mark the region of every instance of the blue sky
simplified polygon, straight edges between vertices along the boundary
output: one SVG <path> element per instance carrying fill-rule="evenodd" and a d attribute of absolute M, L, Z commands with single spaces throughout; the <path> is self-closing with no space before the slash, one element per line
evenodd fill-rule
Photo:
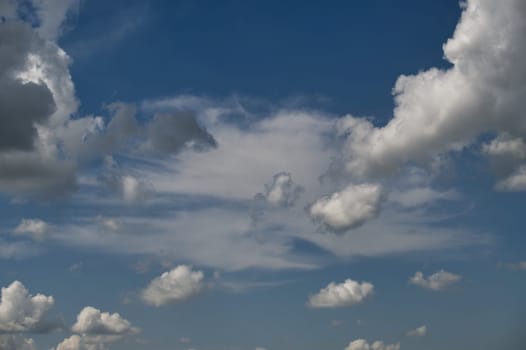
<path fill-rule="evenodd" d="M 355 350 L 524 349 L 526 255 L 522 209 L 526 187 L 526 65 L 525 24 L 526 8 L 522 0 L 414 1 L 333 1 L 329 3 L 290 1 L 190 1 L 0 0 L 0 342 L 1 350 L 143 350 L 251 350 L 330 349 Z"/>

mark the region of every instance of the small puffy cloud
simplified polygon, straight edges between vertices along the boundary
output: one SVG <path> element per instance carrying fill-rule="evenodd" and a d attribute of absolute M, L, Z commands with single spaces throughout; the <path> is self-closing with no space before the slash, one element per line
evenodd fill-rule
<path fill-rule="evenodd" d="M 286 207 L 293 206 L 301 194 L 304 190 L 302 187 L 295 184 L 290 173 L 285 172 L 281 172 L 274 175 L 272 182 L 269 184 L 265 185 L 265 191 L 255 196 L 256 198 L 260 198 L 271 205 L 275 206 Z"/>
<path fill-rule="evenodd" d="M 24 338 L 17 335 L 8 334 L 6 335 L 0 335 L 0 349 L 5 350 L 36 350 L 36 346 L 34 340 L 30 338 Z"/>
<path fill-rule="evenodd" d="M 22 332 L 41 331 L 50 329 L 50 326 L 46 323 L 44 319 L 47 313 L 54 304 L 54 298 L 51 296 L 46 296 L 42 294 L 31 295 L 21 282 L 15 281 L 7 287 L 1 288 L 0 315 L 0 331 L 5 332 Z"/>
<path fill-rule="evenodd" d="M 448 286 L 461 280 L 461 276 L 442 270 L 441 270 L 427 277 L 428 278 L 424 277 L 423 273 L 419 271 L 415 273 L 416 274 L 409 279 L 410 283 L 421 287 L 427 289 L 437 291 L 442 290 L 448 287 Z"/>
<path fill-rule="evenodd" d="M 138 333 L 138 328 L 133 327 L 129 321 L 123 318 L 117 313 L 111 314 L 107 312 L 103 312 L 91 306 L 87 306 L 78 314 L 76 323 L 72 327 L 72 332 L 89 335 L 124 335 Z"/>
<path fill-rule="evenodd" d="M 409 337 L 422 337 L 426 335 L 427 333 L 427 328 L 426 324 L 415 329 L 409 331 L 405 334 Z"/>
<path fill-rule="evenodd" d="M 77 335 L 73 335 L 70 337 L 65 339 L 60 343 L 57 346 L 54 350 L 107 350 L 105 343 L 91 337 L 81 336 Z"/>
<path fill-rule="evenodd" d="M 376 216 L 379 211 L 382 193 L 380 185 L 374 184 L 361 184 L 359 185 L 350 185 L 341 191 L 333 193 L 332 195 L 323 197 L 314 202 L 308 209 L 310 215 L 314 220 L 319 221 L 329 230 L 336 232 L 341 232 L 358 227 L 368 220 Z"/>
<path fill-rule="evenodd" d="M 363 339 L 358 339 L 349 343 L 349 345 L 344 349 L 347 350 L 399 350 L 400 348 L 400 344 L 384 344 L 384 342 L 380 341 L 376 341 L 370 344 L 365 340 Z"/>
<path fill-rule="evenodd" d="M 46 232 L 48 228 L 48 224 L 44 221 L 40 219 L 22 219 L 20 223 L 13 231 L 14 234 L 21 235 L 28 235 L 35 239 L 43 239 Z"/>
<path fill-rule="evenodd" d="M 183 301 L 199 293 L 203 286 L 204 273 L 201 271 L 193 271 L 190 266 L 180 265 L 170 271 L 164 273 L 159 277 L 153 279 L 150 283 L 142 292 L 142 298 L 146 303 L 157 307 L 169 303 Z"/>
<path fill-rule="evenodd" d="M 307 305 L 314 308 L 324 308 L 343 307 L 350 306 L 361 303 L 366 298 L 372 295 L 374 290 L 374 286 L 371 283 L 365 282 L 360 283 L 347 278 L 343 283 L 337 284 L 332 282 L 326 287 L 322 289 L 316 294 L 310 296 Z"/>

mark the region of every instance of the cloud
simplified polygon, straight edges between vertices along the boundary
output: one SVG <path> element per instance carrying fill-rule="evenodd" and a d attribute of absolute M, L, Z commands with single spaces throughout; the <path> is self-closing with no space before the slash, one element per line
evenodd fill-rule
<path fill-rule="evenodd" d="M 38 29 L 39 33 L 45 38 L 51 40 L 56 40 L 62 33 L 64 29 L 64 22 L 71 16 L 76 14 L 79 10 L 80 0 L 33 0 L 33 3 L 36 9 L 36 12 L 39 18 L 40 22 Z"/>
<path fill-rule="evenodd" d="M 73 335 L 70 337 L 65 339 L 60 343 L 56 346 L 55 350 L 107 350 L 105 343 L 99 341 L 91 337 L 81 336 L 77 335 Z"/>
<path fill-rule="evenodd" d="M 504 268 L 512 270 L 521 270 L 526 271 L 526 261 L 518 261 L 520 262 L 512 263 L 500 263 L 497 265 L 501 268 Z"/>
<path fill-rule="evenodd" d="M 34 149 L 37 132 L 36 123 L 45 123 L 55 111 L 55 104 L 52 93 L 47 85 L 37 82 L 26 82 L 16 76 L 25 70 L 29 64 L 30 54 L 34 48 L 45 45 L 34 33 L 29 25 L 17 22 L 0 23 L 0 120 L 2 124 L 0 131 L 0 151 L 11 150 L 22 150 L 26 151 Z"/>
<path fill-rule="evenodd" d="M 371 283 L 365 282 L 360 283 L 347 278 L 343 283 L 337 284 L 332 282 L 326 287 L 322 289 L 316 294 L 310 296 L 307 305 L 314 308 L 323 308 L 346 307 L 361 303 L 368 297 L 372 295 L 374 290 L 374 286 Z"/>
<path fill-rule="evenodd" d="M 415 187 L 404 190 L 394 190 L 389 193 L 389 200 L 405 208 L 413 208 L 428 204 L 441 200 L 451 201 L 452 200 L 456 200 L 460 198 L 460 194 L 454 190 L 440 191 L 435 190 L 429 187 Z"/>
<path fill-rule="evenodd" d="M 374 184 L 361 184 L 359 185 L 349 185 L 341 191 L 335 192 L 329 196 L 322 197 L 312 204 L 308 209 L 310 216 L 315 220 L 319 221 L 329 230 L 336 232 L 343 232 L 358 227 L 370 219 L 376 216 L 379 210 L 381 195 L 381 186 Z"/>
<path fill-rule="evenodd" d="M 422 272 L 418 271 L 409 280 L 410 283 L 421 287 L 427 289 L 437 291 L 442 290 L 455 283 L 461 280 L 462 278 L 461 276 L 442 270 L 441 270 L 425 278 Z"/>
<path fill-rule="evenodd" d="M 36 345 L 33 339 L 29 338 L 24 338 L 18 335 L 13 335 L 9 334 L 7 335 L 0 335 L 0 349 L 5 350 L 37 350 Z"/>
<path fill-rule="evenodd" d="M 34 332 L 50 330 L 50 324 L 46 322 L 45 317 L 54 304 L 54 298 L 51 296 L 46 296 L 42 294 L 31 295 L 21 282 L 15 281 L 7 287 L 1 288 L 0 315 L 0 331 L 5 332 Z"/>
<path fill-rule="evenodd" d="M 260 199 L 273 206 L 285 207 L 289 207 L 295 204 L 301 194 L 304 190 L 302 187 L 295 184 L 290 173 L 286 172 L 281 172 L 274 175 L 271 183 L 265 185 L 265 191 L 256 195 L 256 199 Z"/>
<path fill-rule="evenodd" d="M 505 0 L 498 4 L 489 0 L 470 0 L 465 3 L 461 19 L 452 38 L 443 46 L 445 57 L 453 66 L 445 70 L 434 68 L 412 75 L 399 77 L 393 90 L 396 105 L 393 117 L 385 126 L 375 127 L 370 120 L 348 116 L 339 121 L 338 132 L 345 141 L 342 153 L 344 167 L 349 173 L 359 177 L 375 176 L 380 177 L 392 174 L 408 163 L 426 164 L 438 154 L 460 150 L 476 141 L 478 135 L 493 132 L 505 132 L 515 136 L 524 136 L 526 131 L 523 114 L 526 91 L 526 66 L 523 59 L 526 54 L 526 44 L 523 39 L 526 29 L 523 19 L 526 14 L 526 7 L 522 0 Z"/>
<path fill-rule="evenodd" d="M 198 122 L 195 114 L 188 112 L 179 112 L 177 113 L 161 113 L 155 114 L 147 129 L 147 140 L 144 146 L 144 150 L 158 154 L 175 154 L 186 148 L 192 149 L 196 151 L 204 151 L 218 146 L 213 136 L 202 126 Z"/>
<path fill-rule="evenodd" d="M 393 344 L 387 345 L 383 343 L 385 342 L 380 341 L 376 341 L 370 344 L 365 340 L 363 339 L 358 339 L 349 343 L 349 345 L 344 349 L 347 350 L 399 350 L 400 348 L 400 344 Z"/>
<path fill-rule="evenodd" d="M 424 325 L 412 330 L 409 331 L 405 334 L 409 337 L 422 337 L 426 335 L 427 333 L 427 329 L 426 325 Z"/>
<path fill-rule="evenodd" d="M 110 192 L 119 196 L 123 200 L 128 203 L 134 203 L 145 200 L 151 197 L 154 191 L 152 187 L 143 181 L 142 181 L 135 176 L 129 174 L 115 173 L 100 176 L 98 180 L 103 186 L 106 189 Z"/>
<path fill-rule="evenodd" d="M 107 312 L 103 312 L 91 306 L 87 306 L 78 314 L 76 323 L 72 327 L 72 331 L 76 333 L 87 335 L 119 335 L 119 336 L 138 333 L 139 329 L 132 326 L 130 322 L 122 317 L 117 313 L 111 314 Z"/>
<path fill-rule="evenodd" d="M 180 265 L 168 272 L 163 273 L 160 277 L 153 279 L 147 287 L 142 292 L 141 297 L 147 304 L 159 307 L 160 306 L 168 303 L 181 302 L 194 296 L 200 292 L 203 286 L 203 281 L 204 275 L 202 271 L 193 271 L 190 266 Z"/>
<path fill-rule="evenodd" d="M 20 223 L 13 231 L 14 234 L 21 235 L 28 235 L 35 239 L 39 240 L 43 239 L 46 232 L 48 228 L 48 224 L 44 221 L 40 219 L 22 219 Z"/>

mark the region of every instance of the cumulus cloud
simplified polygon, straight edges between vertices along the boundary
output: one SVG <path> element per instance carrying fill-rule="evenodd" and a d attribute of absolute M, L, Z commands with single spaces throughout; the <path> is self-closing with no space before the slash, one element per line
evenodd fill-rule
<path fill-rule="evenodd" d="M 256 199 L 260 199 L 273 206 L 288 207 L 294 205 L 303 191 L 304 191 L 303 187 L 299 186 L 295 184 L 290 173 L 286 172 L 281 172 L 274 175 L 271 183 L 265 185 L 265 191 L 256 195 Z"/>
<path fill-rule="evenodd" d="M 193 271 L 190 266 L 180 265 L 170 271 L 164 273 L 159 277 L 153 279 L 150 283 L 142 292 L 141 297 L 146 303 L 157 307 L 168 303 L 179 302 L 183 301 L 194 296 L 200 292 L 203 286 L 204 273 L 201 271 Z"/>
<path fill-rule="evenodd" d="M 459 150 L 475 141 L 478 135 L 489 132 L 505 132 L 515 136 L 524 136 L 526 130 L 523 115 L 526 92 L 526 66 L 523 59 L 526 53 L 526 44 L 523 39 L 526 29 L 523 19 L 526 14 L 526 7 L 522 0 L 507 0 L 497 3 L 490 0 L 470 0 L 465 3 L 461 19 L 452 38 L 443 46 L 445 58 L 454 66 L 444 70 L 434 68 L 409 76 L 400 76 L 393 90 L 396 106 L 392 120 L 384 127 L 375 127 L 371 121 L 351 116 L 343 118 L 338 124 L 338 132 L 345 140 L 343 150 L 344 166 L 347 171 L 355 176 L 383 176 L 393 173 L 402 166 L 411 162 L 423 164 L 428 162 L 436 155 L 445 152 Z"/>
<path fill-rule="evenodd" d="M 107 312 L 103 312 L 91 306 L 87 306 L 78 314 L 76 323 L 72 327 L 72 331 L 79 334 L 96 335 L 123 335 L 138 333 L 138 328 L 133 327 L 129 321 L 123 318 L 117 313 L 111 314 Z"/>
<path fill-rule="evenodd" d="M 410 283 L 426 289 L 437 291 L 442 290 L 455 283 L 460 281 L 462 278 L 461 276 L 442 270 L 441 270 L 427 277 L 428 278 L 424 277 L 423 273 L 419 271 L 415 273 L 416 274 L 409 279 Z"/>
<path fill-rule="evenodd" d="M 107 350 L 105 343 L 99 341 L 91 337 L 76 335 L 72 335 L 71 337 L 67 338 L 60 342 L 54 350 Z"/>
<path fill-rule="evenodd" d="M 22 219 L 20 223 L 13 231 L 14 234 L 21 235 L 28 235 L 35 239 L 42 240 L 48 228 L 48 224 L 44 221 L 40 219 Z"/>
<path fill-rule="evenodd" d="M 32 332 L 50 330 L 51 324 L 46 322 L 45 317 L 54 304 L 54 298 L 51 296 L 46 296 L 42 294 L 31 295 L 22 283 L 18 281 L 15 281 L 7 287 L 1 288 L 0 315 L 0 331 L 5 332 Z"/>
<path fill-rule="evenodd" d="M 366 340 L 362 339 L 358 339 L 349 343 L 349 345 L 344 349 L 347 350 L 399 350 L 400 348 L 400 344 L 384 344 L 384 342 L 380 341 L 376 341 L 372 343 L 368 343 Z"/>
<path fill-rule="evenodd" d="M 22 336 L 7 334 L 9 335 L 0 335 L 0 349 L 5 350 L 37 350 L 36 345 L 33 339 L 21 337 Z"/>
<path fill-rule="evenodd" d="M 359 185 L 349 185 L 341 191 L 335 192 L 329 196 L 322 197 L 312 204 L 308 209 L 310 216 L 315 220 L 319 221 L 328 229 L 335 232 L 341 232 L 358 227 L 370 219 L 376 216 L 379 210 L 381 197 L 381 187 L 376 184 L 361 184 Z"/>
<path fill-rule="evenodd" d="M 310 296 L 307 305 L 314 308 L 323 308 L 346 307 L 361 303 L 368 297 L 372 295 L 374 290 L 374 286 L 371 283 L 365 282 L 360 283 L 347 278 L 343 283 L 337 284 L 332 282 L 326 287 L 322 289 L 316 294 Z"/>
<path fill-rule="evenodd" d="M 427 327 L 428 326 L 424 325 L 412 330 L 411 330 L 406 333 L 407 336 L 412 337 L 422 337 L 426 335 L 427 333 Z"/>

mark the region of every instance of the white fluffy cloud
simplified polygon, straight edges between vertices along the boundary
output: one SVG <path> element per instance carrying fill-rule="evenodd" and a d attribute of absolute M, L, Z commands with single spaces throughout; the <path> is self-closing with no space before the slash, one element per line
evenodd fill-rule
<path fill-rule="evenodd" d="M 376 216 L 379 210 L 381 199 L 381 186 L 374 184 L 361 184 L 359 185 L 350 185 L 341 191 L 333 193 L 329 196 L 323 197 L 319 199 L 310 206 L 309 211 L 310 216 L 315 220 L 319 220 L 326 228 L 333 231 L 340 232 L 355 228 L 361 225 L 367 220 Z"/>
<path fill-rule="evenodd" d="M 24 235 L 28 235 L 35 239 L 40 239 L 44 238 L 45 233 L 48 228 L 48 226 L 46 222 L 40 219 L 22 219 L 18 226 L 13 230 L 13 234 Z"/>
<path fill-rule="evenodd" d="M 155 306 L 160 306 L 169 303 L 183 301 L 199 293 L 203 286 L 204 273 L 201 271 L 193 271 L 190 266 L 180 265 L 168 272 L 163 273 L 160 277 L 153 279 L 147 287 L 142 292 L 142 299 L 148 304 Z"/>
<path fill-rule="evenodd" d="M 55 350 L 107 350 L 106 344 L 90 337 L 76 335 L 72 335 L 71 337 L 65 339 L 56 346 Z"/>
<path fill-rule="evenodd" d="M 526 52 L 526 43 L 523 39 L 526 34 L 526 26 L 523 19 L 526 15 L 526 7 L 523 0 L 505 0 L 497 2 L 490 0 L 468 0 L 465 5 L 462 16 L 453 36 L 443 47 L 445 58 L 454 66 L 446 70 L 433 68 L 415 75 L 399 77 L 394 89 L 396 107 L 392 121 L 382 127 L 375 127 L 369 120 L 348 116 L 340 121 L 338 131 L 345 139 L 343 154 L 346 171 L 356 176 L 382 176 L 392 173 L 408 162 L 427 163 L 437 154 L 461 149 L 474 141 L 478 135 L 488 132 L 505 132 L 517 136 L 526 136 L 524 116 L 526 89 L 526 66 L 524 59 Z"/>
<path fill-rule="evenodd" d="M 422 337 L 426 335 L 427 333 L 427 327 L 428 326 L 424 325 L 412 330 L 411 330 L 406 333 L 407 336 L 412 337 Z"/>
<path fill-rule="evenodd" d="M 384 344 L 384 342 L 380 341 L 376 341 L 372 343 L 368 343 L 366 340 L 362 339 L 358 339 L 349 343 L 349 345 L 344 349 L 347 350 L 399 350 L 400 348 L 400 344 Z"/>
<path fill-rule="evenodd" d="M 371 283 L 365 282 L 360 283 L 347 278 L 343 283 L 337 284 L 332 282 L 326 287 L 322 289 L 316 294 L 310 296 L 307 305 L 314 308 L 324 308 L 343 307 L 350 306 L 361 303 L 366 298 L 372 295 L 374 290 L 374 286 Z"/>
<path fill-rule="evenodd" d="M 455 283 L 461 280 L 462 278 L 461 276 L 442 270 L 441 270 L 427 277 L 423 276 L 423 273 L 419 271 L 415 273 L 416 274 L 409 279 L 409 283 L 419 286 L 423 288 L 432 290 L 437 291 L 442 290 Z"/>
<path fill-rule="evenodd" d="M 47 330 L 48 326 L 45 322 L 45 316 L 54 304 L 54 298 L 51 296 L 46 296 L 42 294 L 31 295 L 21 282 L 15 281 L 7 287 L 3 287 L 1 291 L 0 312 L 0 331 L 5 332 L 26 332 Z"/>
<path fill-rule="evenodd" d="M 87 306 L 78 314 L 76 323 L 72 327 L 72 331 L 76 333 L 92 335 L 124 335 L 137 333 L 139 330 L 131 325 L 129 321 L 123 318 L 117 313 L 111 314 L 107 312 L 103 312 L 93 307 Z"/>

